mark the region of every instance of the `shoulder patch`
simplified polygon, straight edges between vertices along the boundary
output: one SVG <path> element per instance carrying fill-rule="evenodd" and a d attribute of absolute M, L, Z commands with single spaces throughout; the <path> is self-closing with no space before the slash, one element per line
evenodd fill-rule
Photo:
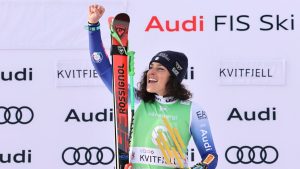
<path fill-rule="evenodd" d="M 101 52 L 94 52 L 92 55 L 93 61 L 97 63 L 100 63 L 102 61 L 103 57 Z"/>

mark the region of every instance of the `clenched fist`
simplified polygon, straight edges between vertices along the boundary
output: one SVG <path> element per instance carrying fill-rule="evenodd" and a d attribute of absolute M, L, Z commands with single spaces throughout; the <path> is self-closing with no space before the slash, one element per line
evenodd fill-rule
<path fill-rule="evenodd" d="M 93 24 L 97 23 L 104 13 L 105 12 L 105 8 L 103 6 L 96 4 L 92 5 L 89 6 L 88 15 L 88 22 L 92 24 Z"/>

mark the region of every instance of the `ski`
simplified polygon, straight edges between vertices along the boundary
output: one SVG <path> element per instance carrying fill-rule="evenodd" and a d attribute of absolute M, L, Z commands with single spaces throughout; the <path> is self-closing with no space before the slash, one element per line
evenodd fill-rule
<path fill-rule="evenodd" d="M 115 155 L 116 169 L 123 169 L 125 165 L 128 161 L 129 147 L 129 138 L 128 113 L 128 58 L 127 54 L 128 42 L 128 31 L 130 19 L 128 15 L 124 13 L 121 13 L 115 16 L 111 24 L 111 51 L 113 71 L 113 94 L 114 110 L 115 142 Z"/>

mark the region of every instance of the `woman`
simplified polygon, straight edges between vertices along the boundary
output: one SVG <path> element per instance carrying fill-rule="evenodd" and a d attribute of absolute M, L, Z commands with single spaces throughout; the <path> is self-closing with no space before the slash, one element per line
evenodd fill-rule
<path fill-rule="evenodd" d="M 185 154 L 187 150 L 184 146 L 188 144 L 191 137 L 192 136 L 202 158 L 207 160 L 205 162 L 209 169 L 215 169 L 218 161 L 218 156 L 215 149 L 206 113 L 196 104 L 190 101 L 191 94 L 181 83 L 187 71 L 188 64 L 188 60 L 184 53 L 172 51 L 162 51 L 155 55 L 151 60 L 149 64 L 149 69 L 144 72 L 139 88 L 137 92 L 138 99 L 134 117 L 133 132 L 131 140 L 129 160 L 132 164 L 134 169 L 144 169 L 153 168 L 157 169 L 178 168 L 187 168 L 187 161 L 185 157 L 180 158 L 182 154 Z M 112 68 L 108 58 L 104 50 L 101 38 L 99 21 L 105 10 L 101 5 L 91 5 L 89 8 L 89 15 L 88 19 L 89 25 L 89 31 L 90 53 L 92 59 L 92 63 L 108 89 L 112 92 Z M 173 131 L 169 130 L 168 125 L 172 126 L 174 133 L 181 136 L 172 136 Z M 168 150 L 162 149 L 161 145 L 167 145 L 169 146 Z M 179 137 L 183 142 L 179 145 Z M 180 148 L 183 148 L 183 153 L 180 153 Z"/>

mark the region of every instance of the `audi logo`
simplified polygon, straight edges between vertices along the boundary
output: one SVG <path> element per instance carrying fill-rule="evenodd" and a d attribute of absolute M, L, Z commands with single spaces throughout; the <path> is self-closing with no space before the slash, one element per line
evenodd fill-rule
<path fill-rule="evenodd" d="M 262 163 L 271 164 L 277 161 L 279 155 L 278 151 L 275 147 L 271 146 L 264 146 L 266 147 L 256 146 L 251 147 L 249 146 L 244 146 L 240 147 L 236 146 L 231 146 L 226 150 L 225 155 L 227 161 L 232 164 L 242 163 L 243 164 L 250 164 L 248 163 L 260 164 Z"/>
<path fill-rule="evenodd" d="M 7 108 L 7 107 L 0 106 L 0 124 L 6 124 L 4 123 L 15 124 L 19 123 L 23 124 L 27 124 L 31 122 L 34 116 L 33 111 L 32 109 L 26 106 L 19 107 L 13 106 Z"/>
<path fill-rule="evenodd" d="M 72 147 L 69 147 L 65 149 L 62 154 L 62 159 L 66 165 L 76 165 L 74 164 L 82 165 L 90 164 L 91 165 L 95 165 L 99 164 L 106 165 L 110 164 L 114 159 L 114 152 L 111 148 L 107 147 L 97 148 L 99 147 L 93 147 L 89 148 L 83 147 L 76 148 Z"/>

